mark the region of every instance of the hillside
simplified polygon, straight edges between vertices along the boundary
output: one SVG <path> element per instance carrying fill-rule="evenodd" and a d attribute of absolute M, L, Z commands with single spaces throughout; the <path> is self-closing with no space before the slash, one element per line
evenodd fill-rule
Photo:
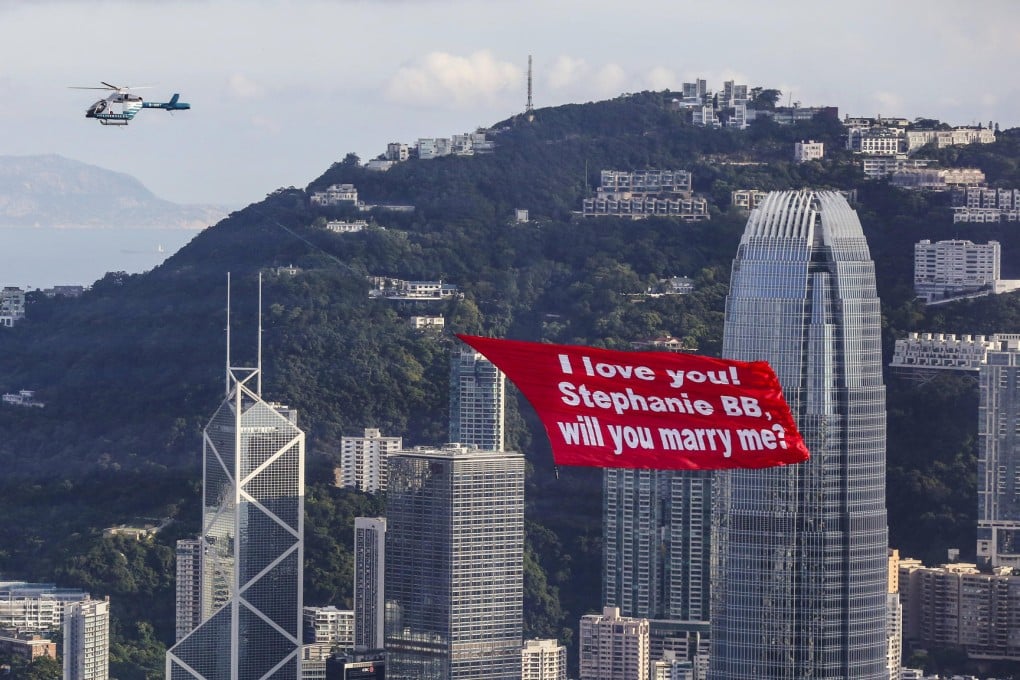
<path fill-rule="evenodd" d="M 351 523 L 356 513 L 380 512 L 380 500 L 330 487 L 341 438 L 374 426 L 413 445 L 445 442 L 451 331 L 627 349 L 632 342 L 668 332 L 704 354 L 718 354 L 729 270 L 747 215 L 729 206 L 730 189 L 818 187 L 859 188 L 859 211 L 878 270 L 888 354 L 896 337 L 912 329 L 963 333 L 1013 330 L 1020 324 L 1020 295 L 925 309 L 911 299 L 912 243 L 921 238 L 999 239 L 1004 248 L 1003 275 L 1020 278 L 1020 239 L 1013 225 L 954 225 L 943 197 L 912 194 L 863 180 L 851 158 L 839 149 L 839 123 L 821 120 L 783 129 L 767 123 L 745 131 L 695 129 L 664 108 L 662 94 L 646 93 L 611 101 L 541 110 L 532 126 L 510 119 L 494 126 L 495 154 L 405 162 L 384 173 L 369 173 L 349 154 L 304 189 L 280 190 L 208 228 L 161 266 L 144 275 L 109 274 L 78 301 L 31 296 L 28 321 L 13 329 L 0 329 L 0 391 L 35 389 L 45 409 L 0 408 L 0 512 L 0 576 L 83 585 L 114 600 L 117 676 L 124 680 L 161 667 L 161 648 L 173 637 L 172 541 L 198 530 L 201 430 L 223 393 L 226 272 L 233 278 L 234 362 L 254 359 L 256 275 L 264 273 L 264 395 L 297 408 L 309 441 L 306 603 L 342 605 L 350 599 Z M 976 394 L 971 383 L 951 376 L 923 387 L 889 374 L 889 498 L 891 539 L 905 554 L 934 559 L 950 546 L 974 550 Z M 598 607 L 601 474 L 584 468 L 553 471 L 544 435 L 527 404 L 510 403 L 510 444 L 522 448 L 529 462 L 526 633 L 569 640 L 580 615 Z M 600 169 L 691 168 L 696 191 L 711 199 L 711 221 L 688 225 L 665 218 L 584 220 L 572 214 L 597 183 Z M 372 211 L 376 229 L 336 235 L 321 228 L 323 218 L 366 217 L 350 208 L 312 208 L 307 191 L 350 181 L 366 202 L 414 204 L 414 214 Z M 370 298 L 366 274 L 448 282 L 459 286 L 464 298 L 426 304 Z M 118 523 L 169 516 L 178 520 L 148 545 L 101 538 L 100 529 Z M 695 281 L 695 293 L 636 302 L 630 295 L 673 275 Z M 794 139 L 823 140 L 832 151 L 824 161 L 796 165 L 787 159 Z M 406 320 L 417 313 L 442 313 L 448 322 L 445 334 L 415 332 Z M 994 146 L 1009 156 L 1020 131 L 1010 130 Z M 513 209 L 528 208 L 531 222 L 514 224 Z M 293 264 L 295 275 L 274 270 Z"/>
<path fill-rule="evenodd" d="M 146 227 L 199 229 L 216 222 L 226 214 L 226 210 L 218 206 L 179 205 L 158 198 L 133 177 L 54 155 L 37 156 L 0 156 L 0 226 L 83 227 Z"/>

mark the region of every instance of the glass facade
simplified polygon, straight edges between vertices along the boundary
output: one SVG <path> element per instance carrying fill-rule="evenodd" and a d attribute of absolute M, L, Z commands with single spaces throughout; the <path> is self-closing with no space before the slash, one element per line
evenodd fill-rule
<path fill-rule="evenodd" d="M 603 494 L 603 605 L 619 608 L 623 616 L 665 620 L 707 621 L 709 617 L 710 532 L 711 514 L 711 474 L 707 472 L 623 469 L 608 469 L 604 471 Z"/>
<path fill-rule="evenodd" d="M 485 450 L 502 451 L 504 447 L 505 377 L 490 361 L 472 349 L 462 348 L 459 352 L 455 351 L 451 360 L 449 441 Z"/>
<path fill-rule="evenodd" d="M 979 373 L 980 396 L 978 420 L 978 504 L 977 553 L 979 557 L 989 560 L 993 566 L 1020 567 L 1020 350 L 1016 336 L 1008 336 L 1013 339 L 1001 342 L 1000 351 L 988 351 L 986 363 L 981 366 Z"/>
<path fill-rule="evenodd" d="M 227 680 L 266 678 L 297 680 L 300 675 L 300 655 L 303 551 L 304 435 L 291 418 L 295 414 L 284 407 L 268 404 L 246 386 L 248 379 L 236 379 L 231 370 L 231 391 L 204 431 L 204 494 L 202 549 L 202 623 L 167 652 L 167 677 Z"/>
<path fill-rule="evenodd" d="M 520 453 L 478 450 L 454 445 L 442 448 L 399 452 L 391 457 L 387 501 L 385 561 L 385 646 L 387 654 L 387 677 L 405 680 L 518 680 L 521 676 L 521 649 L 523 633 L 524 457 Z"/>
<path fill-rule="evenodd" d="M 714 493 L 710 679 L 743 680 L 749 678 L 888 679 L 886 659 L 887 526 L 885 500 L 885 390 L 882 380 L 880 318 L 873 263 L 857 216 L 838 192 L 772 192 L 750 216 L 735 259 L 726 307 L 723 354 L 730 359 L 769 361 L 781 381 L 788 402 L 812 456 L 803 464 L 763 470 L 738 470 L 717 472 Z"/>

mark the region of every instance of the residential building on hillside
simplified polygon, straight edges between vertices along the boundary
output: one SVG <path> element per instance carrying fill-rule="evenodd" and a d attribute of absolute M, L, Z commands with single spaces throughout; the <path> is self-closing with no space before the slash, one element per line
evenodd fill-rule
<path fill-rule="evenodd" d="M 36 635 L 27 635 L 20 637 L 12 635 L 0 634 L 0 656 L 11 658 L 18 658 L 28 662 L 43 657 L 47 657 L 53 659 L 57 659 L 56 643 L 46 638 Z"/>
<path fill-rule="evenodd" d="M 25 291 L 19 288 L 10 286 L 4 286 L 0 292 L 0 327 L 11 327 L 20 321 L 25 318 Z"/>
<path fill-rule="evenodd" d="M 873 128 L 848 128 L 846 149 L 858 153 L 872 155 L 894 155 L 903 151 L 902 131 L 886 128 L 871 127 Z"/>
<path fill-rule="evenodd" d="M 934 143 L 936 147 L 940 149 L 952 146 L 967 145 L 977 143 L 986 144 L 995 142 L 995 134 L 992 129 L 981 127 L 955 127 L 949 130 L 909 130 L 905 132 L 906 152 L 911 153 L 928 144 Z"/>
<path fill-rule="evenodd" d="M 567 680 L 567 648 L 552 639 L 530 639 L 525 641 L 521 652 L 522 664 L 521 680 Z"/>
<path fill-rule="evenodd" d="M 750 215 L 733 264 L 725 315 L 722 355 L 728 359 L 769 361 L 776 373 L 799 430 L 812 454 L 811 460 L 798 465 L 755 470 L 731 470 L 714 478 L 713 540 L 710 675 L 714 680 L 781 679 L 800 677 L 887 680 L 887 592 L 888 548 L 885 497 L 885 396 L 882 378 L 881 315 L 873 264 L 859 219 L 844 197 L 834 191 L 774 191 Z"/>
<path fill-rule="evenodd" d="M 386 491 L 388 471 L 387 457 L 404 447 L 402 437 L 383 436 L 378 428 L 365 428 L 363 437 L 344 436 L 341 438 L 340 467 L 335 470 L 335 486 L 343 488 L 355 488 L 366 493 L 377 493 Z"/>
<path fill-rule="evenodd" d="M 37 399 L 34 390 L 27 390 L 23 389 L 15 393 L 4 393 L 1 398 L 3 403 L 17 406 L 43 408 L 45 404 Z"/>
<path fill-rule="evenodd" d="M 504 374 L 480 353 L 466 346 L 454 350 L 451 356 L 449 423 L 449 437 L 451 441 L 484 450 L 501 451 L 505 448 L 505 416 L 506 382 Z"/>
<path fill-rule="evenodd" d="M 649 649 L 649 623 L 647 619 L 621 616 L 619 608 L 604 606 L 602 614 L 589 614 L 581 617 L 579 633 L 579 649 L 580 655 L 579 680 L 648 680 L 650 668 Z"/>
<path fill-rule="evenodd" d="M 176 622 L 176 632 L 175 641 L 180 641 L 200 624 L 203 619 L 203 612 L 201 599 L 203 587 L 202 578 L 202 543 L 200 539 L 181 539 L 176 542 L 176 584 L 175 588 Z"/>
<path fill-rule="evenodd" d="M 753 189 L 744 189 L 742 190 L 735 190 L 731 192 L 731 206 L 745 210 L 750 210 L 757 207 L 769 192 Z"/>
<path fill-rule="evenodd" d="M 805 162 L 813 160 L 821 160 L 824 156 L 824 144 L 820 142 L 811 141 L 800 141 L 795 143 L 794 154 L 794 160 L 797 162 Z"/>
<path fill-rule="evenodd" d="M 367 278 L 370 284 L 369 297 L 383 297 L 390 300 L 425 301 L 437 301 L 455 297 L 460 294 L 458 286 L 440 281 L 407 281 L 391 277 L 369 276 Z"/>
<path fill-rule="evenodd" d="M 998 241 L 991 241 L 986 244 L 977 244 L 967 240 L 948 240 L 935 242 L 925 239 L 914 245 L 914 287 L 916 295 L 929 303 L 980 291 L 994 292 L 996 283 L 1000 278 L 1001 247 Z"/>
<path fill-rule="evenodd" d="M 999 349 L 1003 343 L 1020 335 L 996 334 L 992 336 L 910 332 L 907 337 L 895 341 L 894 353 L 890 366 L 894 368 L 905 368 L 958 370 L 977 371 L 987 362 L 988 353 Z"/>
<path fill-rule="evenodd" d="M 587 217 L 612 215 L 629 217 L 637 219 L 653 215 L 672 216 L 687 221 L 695 221 L 709 218 L 706 199 L 694 197 L 691 192 L 692 178 L 688 171 L 678 170 L 656 170 L 634 171 L 602 170 L 599 185 L 595 197 L 583 199 L 582 214 Z"/>
<path fill-rule="evenodd" d="M 0 629 L 22 633 L 50 633 L 63 630 L 65 606 L 90 599 L 89 593 L 79 589 L 59 588 L 53 583 L 32 583 L 20 581 L 2 581 L 0 585 Z"/>
<path fill-rule="evenodd" d="M 365 220 L 331 220 L 326 223 L 324 228 L 335 233 L 356 233 L 368 228 L 370 224 Z"/>
<path fill-rule="evenodd" d="M 927 168 L 933 161 L 926 159 L 910 159 L 904 154 L 893 154 L 889 155 L 867 155 L 860 157 L 864 176 L 869 179 L 879 179 L 901 170 L 909 170 Z"/>
<path fill-rule="evenodd" d="M 284 405 L 263 401 L 261 393 L 261 362 L 253 368 L 227 365 L 226 396 L 203 432 L 204 501 L 202 519 L 202 622 L 166 652 L 166 678 L 225 680 L 268 677 L 295 680 L 301 677 L 305 435 L 297 426 L 297 412 Z"/>
<path fill-rule="evenodd" d="M 485 451 L 452 443 L 442 448 L 419 447 L 392 456 L 386 510 L 386 559 L 385 563 L 387 679 L 393 680 L 518 680 L 521 676 L 521 648 L 523 635 L 524 459 L 519 452 Z"/>
<path fill-rule="evenodd" d="M 63 656 L 63 680 L 105 680 L 109 679 L 110 606 L 109 597 L 104 600 L 85 600 L 68 604 L 65 614 L 62 656 Z"/>
<path fill-rule="evenodd" d="M 355 634 L 355 612 L 351 610 L 341 610 L 334 606 L 303 606 L 303 644 L 326 643 L 341 650 L 353 651 Z"/>
<path fill-rule="evenodd" d="M 904 168 L 892 172 L 889 177 L 890 184 L 904 189 L 931 190 L 941 191 L 961 187 L 979 185 L 985 183 L 985 175 L 981 170 L 974 168 Z"/>
<path fill-rule="evenodd" d="M 428 329 L 441 330 L 445 327 L 445 317 L 441 315 L 414 315 L 409 318 L 409 322 L 412 328 L 420 330 Z"/>
<path fill-rule="evenodd" d="M 378 650 L 384 648 L 385 578 L 385 549 L 386 521 L 384 517 L 356 517 L 354 527 L 354 649 L 359 650 Z"/>
<path fill-rule="evenodd" d="M 312 205 L 321 206 L 337 206 L 343 204 L 359 205 L 358 193 L 353 184 L 332 184 L 323 191 L 315 192 L 310 195 L 310 201 Z"/>
<path fill-rule="evenodd" d="M 954 223 L 964 222 L 983 223 L 1008 221 L 1013 222 L 1020 220 L 1020 189 L 994 189 L 983 187 L 968 187 L 954 192 L 953 201 Z"/>
<path fill-rule="evenodd" d="M 410 156 L 410 148 L 408 144 L 397 142 L 393 142 L 386 145 L 385 160 L 400 162 L 408 160 Z"/>

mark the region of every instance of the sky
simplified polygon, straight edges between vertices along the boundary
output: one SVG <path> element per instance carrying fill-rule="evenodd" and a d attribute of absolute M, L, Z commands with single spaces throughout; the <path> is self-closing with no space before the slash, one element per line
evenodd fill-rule
<path fill-rule="evenodd" d="M 1012 0 L 911 0 L 835 3 L 805 0 L 690 2 L 683 0 L 645 0 L 639 3 L 562 0 L 0 0 L 0 155 L 56 154 L 133 176 L 162 199 L 241 207 L 282 186 L 303 187 L 351 151 L 366 161 L 385 151 L 386 143 L 461 133 L 490 125 L 524 109 L 528 55 L 533 55 L 535 108 L 611 98 L 623 92 L 673 89 L 700 76 L 718 91 L 724 80 L 782 90 L 782 102 L 836 106 L 843 114 L 937 118 L 953 125 L 996 122 L 1003 128 L 1020 126 L 1020 41 L 1015 40 L 1020 4 Z M 128 127 L 104 127 L 83 112 L 102 93 L 68 88 L 100 83 L 151 87 L 136 92 L 148 100 L 165 101 L 175 91 L 193 108 L 185 112 L 142 111 Z"/>

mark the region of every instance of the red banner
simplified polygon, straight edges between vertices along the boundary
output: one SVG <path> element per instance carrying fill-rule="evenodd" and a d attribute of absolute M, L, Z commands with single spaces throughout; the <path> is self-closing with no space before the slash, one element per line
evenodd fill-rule
<path fill-rule="evenodd" d="M 744 362 L 678 353 L 614 351 L 581 346 L 557 345 L 459 335 L 461 339 L 497 366 L 520 390 L 536 410 L 547 431 L 556 464 L 621 468 L 678 469 L 760 468 L 804 462 L 810 456 L 784 399 L 778 379 L 767 362 Z"/>

